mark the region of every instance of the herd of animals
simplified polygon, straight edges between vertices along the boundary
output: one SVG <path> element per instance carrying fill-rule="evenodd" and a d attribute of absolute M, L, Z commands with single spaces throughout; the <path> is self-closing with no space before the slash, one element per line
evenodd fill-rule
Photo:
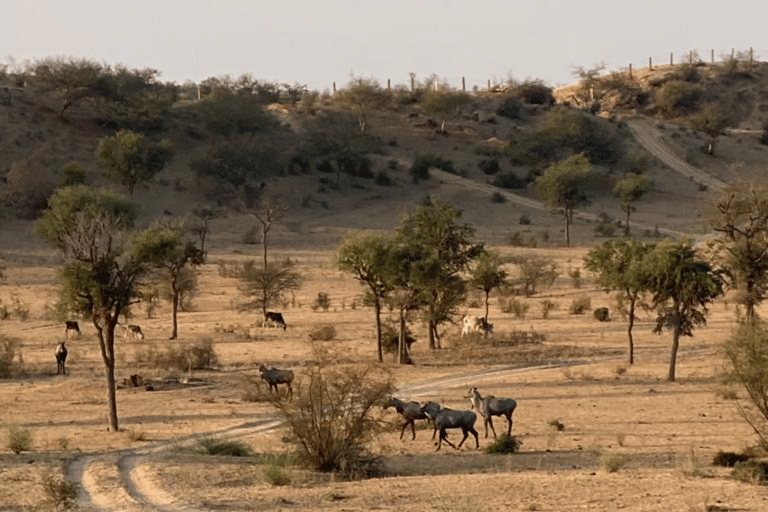
<path fill-rule="evenodd" d="M 485 429 L 485 438 L 487 438 L 489 425 L 495 439 L 497 435 L 492 421 L 492 416 L 504 416 L 508 422 L 507 436 L 511 436 L 513 422 L 512 416 L 518 404 L 513 398 L 498 398 L 492 395 L 482 396 L 475 386 L 469 390 L 467 397 L 470 401 L 472 410 L 457 410 L 446 408 L 435 402 L 430 401 L 423 404 L 415 401 L 406 402 L 391 396 L 384 405 L 385 410 L 392 407 L 406 420 L 401 429 L 400 440 L 409 424 L 412 430 L 412 441 L 416 438 L 414 425 L 416 420 L 425 420 L 433 424 L 432 440 L 434 440 L 436 433 L 440 432 L 437 447 L 438 452 L 444 441 L 455 449 L 459 449 L 471 433 L 476 441 L 476 448 L 479 448 L 479 436 L 474 427 L 477 417 L 475 410 L 483 417 Z M 448 429 L 462 429 L 463 437 L 459 444 L 455 445 L 446 438 Z"/>
<path fill-rule="evenodd" d="M 474 436 L 477 448 L 479 448 L 479 436 L 474 427 L 477 417 L 475 410 L 483 417 L 486 439 L 489 425 L 494 437 L 497 437 L 492 420 L 492 416 L 504 416 L 508 423 L 507 435 L 510 437 L 513 423 L 512 416 L 518 404 L 513 398 L 498 398 L 490 395 L 482 396 L 476 387 L 472 387 L 467 397 L 470 401 L 472 410 L 453 410 L 431 401 L 423 404 L 415 401 L 407 402 L 391 396 L 383 405 L 383 409 L 394 408 L 405 421 L 402 427 L 400 437 L 401 441 L 407 426 L 411 426 L 413 441 L 416 437 L 415 420 L 425 420 L 434 425 L 432 440 L 439 433 L 437 452 L 444 442 L 459 450 L 470 434 Z M 268 386 L 270 393 L 279 393 L 278 385 L 285 385 L 287 389 L 287 396 L 292 399 L 293 393 L 292 385 L 295 375 L 292 370 L 270 367 L 260 364 L 259 369 L 261 377 Z M 483 317 L 464 316 L 461 336 L 469 336 L 479 333 L 486 334 L 493 333 L 493 325 Z M 59 341 L 55 351 L 57 374 L 66 375 L 66 361 L 68 352 L 65 341 Z M 287 329 L 287 325 L 281 313 L 269 311 L 264 314 L 263 327 L 269 327 Z M 121 324 L 125 338 L 145 339 L 140 326 L 133 324 Z M 68 320 L 65 324 L 65 336 L 69 339 L 70 335 L 80 335 L 80 329 L 77 321 Z M 451 429 L 462 429 L 463 439 L 456 445 L 447 439 L 447 432 Z"/>

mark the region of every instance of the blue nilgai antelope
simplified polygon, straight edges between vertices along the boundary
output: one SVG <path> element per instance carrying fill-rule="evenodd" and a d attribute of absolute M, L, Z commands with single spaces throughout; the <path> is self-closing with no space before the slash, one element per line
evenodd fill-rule
<path fill-rule="evenodd" d="M 484 418 L 485 430 L 485 438 L 488 438 L 488 426 L 490 426 L 495 439 L 497 436 L 492 421 L 492 416 L 505 416 L 508 421 L 508 430 L 507 435 L 511 437 L 511 431 L 513 423 L 512 416 L 517 406 L 517 402 L 511 398 L 499 398 L 489 395 L 484 397 L 479 393 L 478 388 L 474 387 L 470 389 L 469 397 L 473 409 L 477 410 Z"/>
<path fill-rule="evenodd" d="M 474 424 L 477 416 L 474 412 L 467 410 L 454 410 L 446 408 L 441 409 L 435 413 L 433 409 L 430 409 L 431 402 L 421 408 L 428 416 L 434 420 L 435 426 L 435 431 L 439 430 L 440 434 L 436 451 L 440 450 L 443 440 L 455 449 L 460 449 L 470 432 L 474 435 L 476 442 L 476 448 L 479 448 L 479 437 L 477 432 L 474 428 Z M 447 439 L 446 429 L 457 429 L 460 428 L 464 435 L 460 443 L 456 446 Z"/>
<path fill-rule="evenodd" d="M 383 406 L 384 410 L 393 406 L 399 414 L 406 420 L 402 427 L 400 438 L 402 440 L 406 428 L 410 424 L 412 431 L 412 440 L 415 440 L 415 420 L 422 419 L 432 422 L 426 411 L 422 411 L 422 404 L 414 401 L 406 402 L 398 399 L 394 397 L 390 397 Z M 429 402 L 431 410 L 435 413 L 442 407 L 438 404 L 433 402 Z M 433 436 L 434 439 L 434 431 Z"/>

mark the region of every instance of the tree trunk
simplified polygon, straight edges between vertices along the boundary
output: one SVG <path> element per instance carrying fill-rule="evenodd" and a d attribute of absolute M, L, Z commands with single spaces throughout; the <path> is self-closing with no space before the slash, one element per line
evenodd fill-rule
<path fill-rule="evenodd" d="M 434 317 L 434 306 L 430 303 L 428 310 L 428 318 L 427 322 L 428 336 L 428 346 L 430 350 L 434 350 L 437 348 L 434 335 L 433 328 L 433 322 L 432 318 Z"/>
<path fill-rule="evenodd" d="M 631 205 L 627 205 L 626 208 L 626 217 L 625 232 L 625 236 L 630 236 L 630 221 Z"/>
<path fill-rule="evenodd" d="M 630 300 L 629 316 L 628 331 L 628 360 L 631 366 L 634 362 L 634 348 L 632 330 L 633 330 L 635 306 L 637 298 L 633 296 Z"/>
<path fill-rule="evenodd" d="M 675 308 L 676 312 L 675 324 L 673 332 L 673 339 L 670 358 L 668 377 L 668 381 L 672 382 L 675 381 L 676 361 L 677 354 L 679 346 L 679 341 L 681 333 L 681 327 L 680 314 L 677 312 L 678 308 Z"/>
<path fill-rule="evenodd" d="M 115 366 L 114 333 L 117 315 L 114 320 L 108 317 L 106 321 L 106 326 L 102 326 L 96 319 L 93 323 L 97 330 L 101 353 L 105 368 L 105 373 L 107 384 L 108 429 L 116 433 L 119 429 L 116 399 Z"/>
<path fill-rule="evenodd" d="M 177 317 L 179 298 L 179 293 L 177 285 L 177 277 L 171 278 L 172 302 L 172 331 L 171 335 L 169 339 L 174 341 L 177 337 Z"/>
<path fill-rule="evenodd" d="M 565 220 L 565 230 L 566 246 L 569 247 L 570 245 L 570 231 L 569 233 L 570 223 L 569 210 L 566 209 L 564 214 Z"/>
<path fill-rule="evenodd" d="M 381 327 L 381 306 L 379 297 L 374 295 L 375 320 L 376 326 L 377 343 L 378 355 L 378 361 L 383 364 L 382 330 Z"/>
<path fill-rule="evenodd" d="M 405 309 L 401 307 L 400 312 L 400 326 L 398 344 L 398 364 L 405 364 L 405 338 L 406 334 L 405 329 L 406 325 L 405 318 Z"/>
<path fill-rule="evenodd" d="M 490 291 L 488 290 L 489 291 L 485 291 L 485 314 L 484 318 L 486 325 L 487 325 L 489 313 L 489 295 Z M 488 330 L 484 328 L 484 338 L 487 339 L 488 335 Z"/>

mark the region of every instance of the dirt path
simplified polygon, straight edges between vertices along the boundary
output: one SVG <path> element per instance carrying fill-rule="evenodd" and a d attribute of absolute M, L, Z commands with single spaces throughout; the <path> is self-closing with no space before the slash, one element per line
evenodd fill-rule
<path fill-rule="evenodd" d="M 495 186 L 478 182 L 450 173 L 437 169 L 429 169 L 431 173 L 442 182 L 463 187 L 463 188 L 485 193 L 490 195 L 496 193 L 502 194 L 507 201 L 530 208 L 542 211 L 551 212 L 549 208 L 539 201 L 522 196 Z M 632 228 L 639 230 L 653 231 L 657 229 L 660 233 L 678 238 L 684 237 L 685 233 L 676 230 L 631 222 L 630 224 Z M 592 222 L 600 222 L 600 218 L 594 214 L 576 211 L 573 217 Z"/>
<path fill-rule="evenodd" d="M 149 511 L 172 512 L 204 512 L 186 502 L 183 497 L 158 485 L 152 474 L 143 468 L 143 461 L 147 458 L 176 446 L 190 445 L 203 436 L 217 437 L 224 436 L 230 437 L 265 432 L 276 428 L 282 423 L 278 418 L 270 417 L 214 432 L 198 433 L 181 438 L 161 441 L 136 449 L 129 449 L 97 454 L 85 454 L 73 460 L 67 468 L 67 479 L 79 485 L 78 505 L 83 509 L 98 512 L 144 512 Z M 399 393 L 414 397 L 422 397 L 439 394 L 449 388 L 469 382 L 477 383 L 493 381 L 510 374 L 523 371 L 530 371 L 532 367 L 497 366 L 480 370 L 443 377 L 400 388 Z M 564 365 L 555 363 L 541 366 L 541 369 Z"/>
<path fill-rule="evenodd" d="M 726 185 L 725 182 L 711 175 L 700 169 L 693 167 L 675 155 L 666 147 L 661 142 L 659 132 L 647 123 L 637 120 L 631 120 L 626 123 L 636 140 L 647 150 L 673 170 L 691 179 L 695 182 L 706 186 L 711 189 L 717 189 Z"/>

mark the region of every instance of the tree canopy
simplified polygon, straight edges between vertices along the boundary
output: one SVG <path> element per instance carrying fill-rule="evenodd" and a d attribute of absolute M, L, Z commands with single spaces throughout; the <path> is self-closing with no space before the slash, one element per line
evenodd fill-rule
<path fill-rule="evenodd" d="M 67 261 L 57 274 L 61 285 L 57 310 L 72 313 L 90 320 L 96 329 L 107 378 L 109 427 L 113 432 L 118 430 L 115 377 L 116 354 L 114 344 L 114 334 L 120 315 L 126 314 L 130 305 L 138 298 L 140 277 L 147 271 L 149 263 L 130 251 L 128 234 L 136 217 L 136 211 L 127 199 L 110 191 L 79 185 L 58 189 L 50 198 L 49 207 L 38 220 L 36 227 L 38 234 L 61 252 Z"/>
<path fill-rule="evenodd" d="M 669 381 L 675 381 L 676 360 L 680 336 L 692 336 L 695 326 L 706 324 L 707 305 L 722 294 L 722 280 L 707 261 L 698 258 L 690 242 L 683 242 L 663 244 L 656 247 L 645 256 L 642 263 L 643 286 L 653 295 L 653 303 L 658 313 L 656 326 L 653 332 L 660 333 L 665 329 L 672 330 L 673 337 L 668 376 Z"/>
<path fill-rule="evenodd" d="M 536 179 L 535 186 L 536 195 L 551 209 L 557 211 L 563 215 L 565 223 L 565 233 L 566 245 L 570 246 L 570 226 L 572 222 L 573 213 L 576 208 L 589 204 L 590 200 L 587 195 L 587 187 L 592 176 L 592 167 L 588 159 L 582 152 L 549 166 L 543 174 Z"/>
<path fill-rule="evenodd" d="M 115 135 L 100 139 L 97 151 L 97 156 L 104 169 L 104 175 L 109 179 L 125 186 L 130 196 L 133 196 L 135 187 L 139 184 L 149 182 L 168 165 L 174 155 L 170 140 L 164 140 L 154 143 L 146 139 L 144 135 L 128 130 L 120 130 Z"/>

